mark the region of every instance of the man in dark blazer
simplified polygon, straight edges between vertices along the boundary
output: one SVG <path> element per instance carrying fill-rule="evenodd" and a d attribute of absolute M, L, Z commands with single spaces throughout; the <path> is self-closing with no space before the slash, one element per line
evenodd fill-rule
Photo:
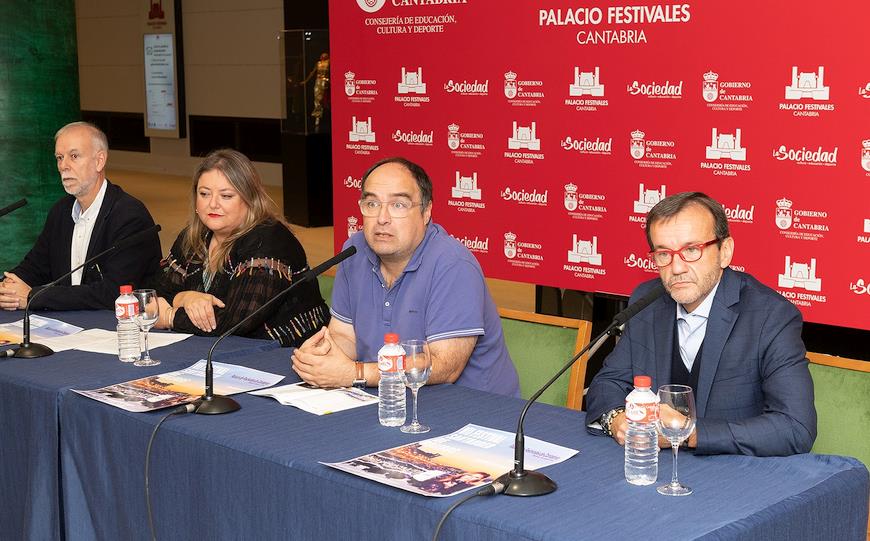
<path fill-rule="evenodd" d="M 28 298 L 43 285 L 58 278 L 91 257 L 111 247 L 126 237 L 153 226 L 153 219 L 144 205 L 105 178 L 108 147 L 106 136 L 96 126 L 83 122 L 75 122 L 62 127 L 55 136 L 55 156 L 62 183 L 68 195 L 60 199 L 49 212 L 43 229 L 34 246 L 17 267 L 5 273 L 0 288 L 0 308 L 11 310 L 24 308 Z M 155 233 L 134 245 L 119 249 L 39 295 L 31 305 L 32 309 L 67 310 L 112 308 L 121 285 L 128 284 L 138 287 L 157 269 L 161 255 L 159 236 Z"/>
<path fill-rule="evenodd" d="M 737 454 L 772 456 L 809 452 L 816 437 L 816 418 L 812 383 L 801 337 L 802 319 L 799 311 L 780 295 L 747 274 L 729 269 L 734 247 L 723 206 L 703 193 L 687 192 L 668 197 L 655 206 L 647 216 L 647 240 L 667 293 L 632 318 L 619 342 L 589 386 L 587 398 L 587 421 L 591 432 L 611 434 L 618 443 L 624 444 L 626 427 L 624 400 L 633 387 L 633 375 L 650 375 L 654 390 L 665 384 L 677 383 L 692 386 L 696 398 L 697 424 L 687 443 L 698 454 Z M 657 284 L 658 279 L 641 284 L 632 295 L 632 302 L 641 297 Z M 660 446 L 670 446 L 660 437 Z"/>

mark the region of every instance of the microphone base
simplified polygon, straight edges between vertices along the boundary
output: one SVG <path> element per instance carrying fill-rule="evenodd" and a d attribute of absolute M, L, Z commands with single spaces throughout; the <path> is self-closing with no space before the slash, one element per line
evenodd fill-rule
<path fill-rule="evenodd" d="M 54 353 L 52 349 L 41 344 L 35 343 L 28 343 L 26 344 L 21 344 L 19 348 L 12 356 L 16 358 L 36 358 L 48 356 Z"/>
<path fill-rule="evenodd" d="M 505 485 L 505 489 L 502 494 L 513 496 L 538 496 L 548 494 L 554 492 L 557 488 L 557 484 L 545 475 L 534 471 L 525 470 L 519 474 L 513 470 L 499 477 L 496 481 Z"/>
<path fill-rule="evenodd" d="M 204 396 L 200 398 L 201 402 L 199 406 L 193 412 L 199 414 L 214 415 L 219 414 L 230 413 L 239 410 L 241 407 L 234 399 L 220 395 L 214 395 L 210 398 Z"/>

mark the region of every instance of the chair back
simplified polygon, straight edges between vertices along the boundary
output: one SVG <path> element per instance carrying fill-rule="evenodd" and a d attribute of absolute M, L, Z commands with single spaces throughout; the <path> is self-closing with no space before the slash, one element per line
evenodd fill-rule
<path fill-rule="evenodd" d="M 554 375 L 566 362 L 590 341 L 591 322 L 577 319 L 545 315 L 502 308 L 498 309 L 508 349 L 519 376 L 522 397 L 527 399 Z M 584 356 L 575 362 L 569 373 L 565 373 L 540 397 L 539 401 L 577 410 L 581 409 L 588 356 Z"/>
<path fill-rule="evenodd" d="M 317 276 L 320 291 L 321 295 L 326 302 L 327 306 L 331 307 L 331 296 L 335 278 L 334 275 L 329 275 L 325 273 Z"/>
<path fill-rule="evenodd" d="M 831 454 L 851 456 L 857 458 L 870 468 L 870 386 L 870 362 L 844 358 L 824 354 L 808 352 L 807 357 L 810 362 L 810 370 L 814 383 L 815 405 L 818 417 L 818 434 L 812 452 L 824 454 Z"/>

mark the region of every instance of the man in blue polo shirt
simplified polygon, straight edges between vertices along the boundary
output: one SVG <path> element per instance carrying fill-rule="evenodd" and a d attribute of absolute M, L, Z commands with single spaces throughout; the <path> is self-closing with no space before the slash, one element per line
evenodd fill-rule
<path fill-rule="evenodd" d="M 339 266 L 332 295 L 331 322 L 292 354 L 294 369 L 304 381 L 322 387 L 373 386 L 378 384 L 377 352 L 382 345 L 384 333 L 397 333 L 403 339 L 426 339 L 430 345 L 432 368 L 429 383 L 454 383 L 482 390 L 519 397 L 518 377 L 506 347 L 497 310 L 489 294 L 481 268 L 472 254 L 441 227 L 431 222 L 432 184 L 422 167 L 402 158 L 388 158 L 373 165 L 363 177 L 360 207 L 363 217 L 363 229 L 348 240 L 344 247 L 355 246 L 359 252 Z"/>

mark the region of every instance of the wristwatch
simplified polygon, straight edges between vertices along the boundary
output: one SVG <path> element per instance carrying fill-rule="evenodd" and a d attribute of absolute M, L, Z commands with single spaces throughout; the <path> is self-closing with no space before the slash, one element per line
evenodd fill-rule
<path fill-rule="evenodd" d="M 364 363 L 359 361 L 355 361 L 356 376 L 352 383 L 352 386 L 364 390 L 367 386 L 367 382 L 365 376 L 364 367 Z"/>
<path fill-rule="evenodd" d="M 613 436 L 612 429 L 611 425 L 614 418 L 621 413 L 625 411 L 625 407 L 619 407 L 611 410 L 602 415 L 600 419 L 600 423 L 604 432 L 607 436 L 611 437 Z"/>

